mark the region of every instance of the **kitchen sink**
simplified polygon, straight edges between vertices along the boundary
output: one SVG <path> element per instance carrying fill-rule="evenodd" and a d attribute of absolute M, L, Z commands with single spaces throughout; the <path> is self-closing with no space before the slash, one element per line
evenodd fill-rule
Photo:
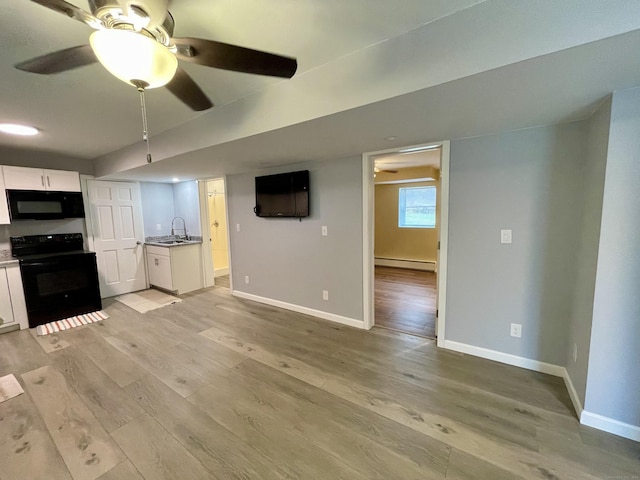
<path fill-rule="evenodd" d="M 164 240 L 162 241 L 157 241 L 156 243 L 167 245 L 173 245 L 177 244 L 188 243 L 188 241 L 186 240 Z"/>

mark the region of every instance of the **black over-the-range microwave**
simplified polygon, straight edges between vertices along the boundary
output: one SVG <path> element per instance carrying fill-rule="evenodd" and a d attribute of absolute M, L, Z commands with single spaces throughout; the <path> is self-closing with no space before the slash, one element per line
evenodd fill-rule
<path fill-rule="evenodd" d="M 81 192 L 41 191 L 28 190 L 6 190 L 11 220 L 45 220 L 71 218 L 85 218 L 83 201 Z"/>

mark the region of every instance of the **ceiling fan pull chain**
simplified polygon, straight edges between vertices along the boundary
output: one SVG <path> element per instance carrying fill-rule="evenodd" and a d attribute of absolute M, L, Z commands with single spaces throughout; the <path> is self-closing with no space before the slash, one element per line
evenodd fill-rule
<path fill-rule="evenodd" d="M 143 140 L 146 144 L 147 148 L 147 153 L 146 157 L 147 159 L 147 163 L 152 163 L 152 157 L 150 151 L 149 137 L 148 130 L 147 117 L 145 99 L 145 90 L 142 86 L 138 86 L 138 91 L 140 94 L 141 107 L 143 128 Z"/>

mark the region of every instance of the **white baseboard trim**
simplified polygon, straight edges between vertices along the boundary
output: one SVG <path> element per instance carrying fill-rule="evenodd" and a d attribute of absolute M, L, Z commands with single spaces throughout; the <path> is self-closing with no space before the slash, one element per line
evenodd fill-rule
<path fill-rule="evenodd" d="M 443 348 L 515 366 L 556 376 L 563 378 L 573 405 L 581 424 L 636 441 L 640 441 L 640 427 L 625 423 L 584 410 L 576 390 L 566 368 L 556 365 L 529 359 L 493 350 L 483 348 L 444 339 Z"/>
<path fill-rule="evenodd" d="M 277 300 L 259 296 L 252 294 L 236 290 L 233 290 L 232 295 L 242 298 L 301 313 L 349 326 L 361 329 L 365 329 L 364 323 L 362 320 L 358 320 L 323 311 L 317 310 L 302 306 L 288 303 Z"/>
<path fill-rule="evenodd" d="M 564 368 L 563 379 L 571 400 L 576 413 L 579 420 L 582 415 L 583 411 L 583 407 L 578 394 L 574 386 L 570 376 L 566 368 Z"/>
<path fill-rule="evenodd" d="M 392 259 L 386 258 L 380 258 L 376 257 L 374 260 L 374 264 L 377 266 L 382 266 L 411 269 L 426 271 L 436 271 L 436 262 L 415 261 L 411 260 Z"/>
<path fill-rule="evenodd" d="M 640 427 L 622 422 L 600 415 L 586 411 L 583 411 L 580 419 L 580 423 L 610 433 L 636 441 L 640 441 Z"/>
<path fill-rule="evenodd" d="M 560 366 L 517 356 L 493 350 L 457 342 L 448 340 L 444 340 L 443 344 L 443 348 L 475 356 L 492 360 L 511 365 L 560 377 L 564 376 L 565 368 Z"/>
<path fill-rule="evenodd" d="M 217 277 L 224 276 L 229 274 L 229 268 L 227 267 L 228 268 L 215 269 L 214 272 L 214 278 Z"/>

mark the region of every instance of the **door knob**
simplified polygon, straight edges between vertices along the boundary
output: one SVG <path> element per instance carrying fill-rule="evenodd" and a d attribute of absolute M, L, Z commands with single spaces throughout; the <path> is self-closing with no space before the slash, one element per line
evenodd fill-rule
<path fill-rule="evenodd" d="M 143 243 L 140 241 L 136 241 L 136 245 L 140 245 Z"/>
<path fill-rule="evenodd" d="M 216 219 L 213 223 L 213 226 L 218 227 L 219 225 L 219 223 Z"/>

